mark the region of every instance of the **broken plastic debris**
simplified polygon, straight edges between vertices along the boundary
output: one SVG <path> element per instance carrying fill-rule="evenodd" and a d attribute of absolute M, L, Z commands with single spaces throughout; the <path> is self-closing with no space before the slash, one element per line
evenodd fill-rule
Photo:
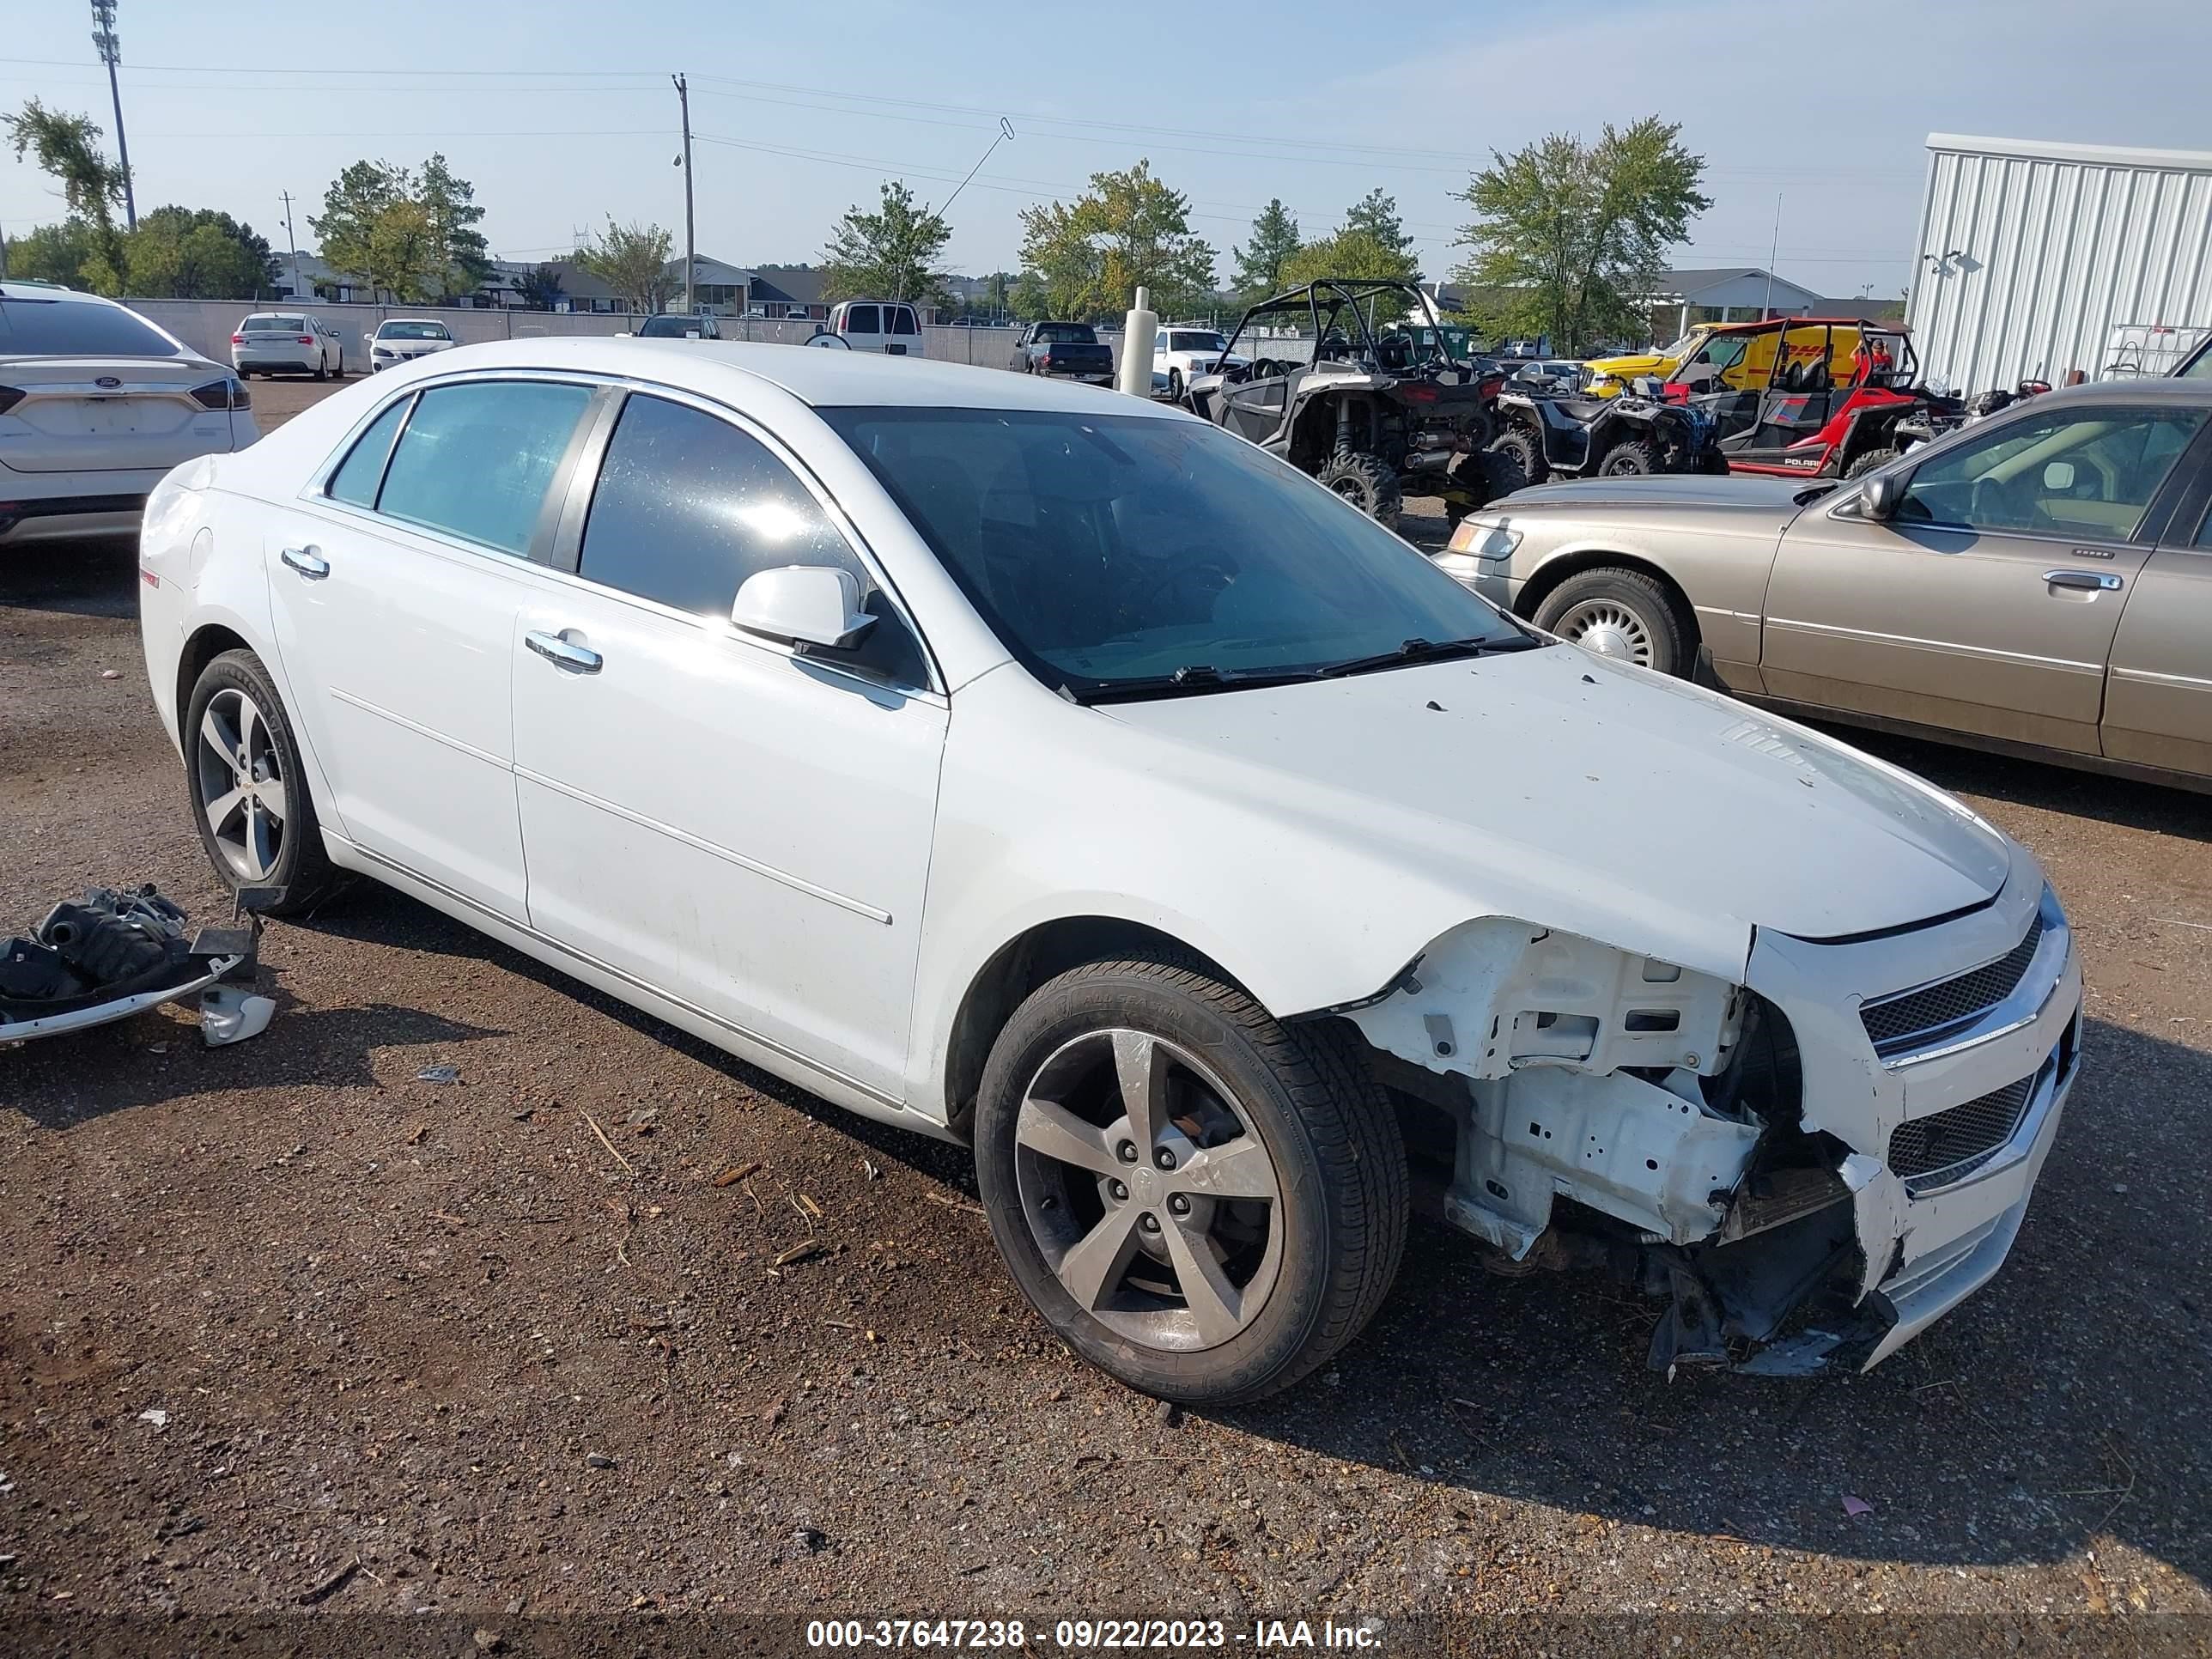
<path fill-rule="evenodd" d="M 1873 1514 L 1874 1505 L 1854 1495 L 1844 1493 L 1841 1497 L 1842 1506 L 1845 1516 L 1854 1517 Z"/>
<path fill-rule="evenodd" d="M 207 1047 L 222 1046 L 249 1039 L 266 1030 L 277 1007 L 273 999 L 249 993 L 234 985 L 218 984 L 208 987 L 201 994 L 200 1014 L 202 1034 Z"/>
<path fill-rule="evenodd" d="M 140 1419 L 148 1422 L 158 1430 L 166 1427 L 169 1414 L 166 1408 L 150 1407 L 141 1412 L 138 1415 Z"/>
<path fill-rule="evenodd" d="M 416 1080 L 435 1085 L 451 1085 L 459 1083 L 460 1075 L 457 1066 L 449 1064 L 423 1067 L 416 1074 Z"/>

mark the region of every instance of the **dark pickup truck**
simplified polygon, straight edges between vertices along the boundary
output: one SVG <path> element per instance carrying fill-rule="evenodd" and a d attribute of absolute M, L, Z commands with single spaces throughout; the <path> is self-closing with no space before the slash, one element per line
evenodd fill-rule
<path fill-rule="evenodd" d="M 1111 384 L 1115 374 L 1111 348 L 1099 343 L 1091 325 L 1070 322 L 1040 322 L 1027 325 L 1017 343 L 1008 367 L 1018 372 L 1074 379 L 1103 385 Z"/>

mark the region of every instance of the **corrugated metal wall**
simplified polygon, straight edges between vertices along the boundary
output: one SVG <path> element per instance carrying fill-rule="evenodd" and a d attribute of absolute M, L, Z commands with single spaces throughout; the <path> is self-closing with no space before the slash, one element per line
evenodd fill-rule
<path fill-rule="evenodd" d="M 1929 383 L 1967 393 L 2033 377 L 2059 382 L 2075 368 L 2094 380 L 2103 373 L 2113 327 L 2130 323 L 2212 329 L 2212 153 L 2156 152 L 1937 136 L 1929 136 L 1930 163 L 1908 316 Z"/>

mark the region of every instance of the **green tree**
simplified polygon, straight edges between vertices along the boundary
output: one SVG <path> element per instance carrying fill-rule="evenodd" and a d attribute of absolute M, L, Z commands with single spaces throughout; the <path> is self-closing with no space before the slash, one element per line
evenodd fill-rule
<path fill-rule="evenodd" d="M 1155 307 L 1166 315 L 1209 300 L 1213 282 L 1214 249 L 1188 229 L 1188 198 L 1154 176 L 1145 159 L 1127 171 L 1092 174 L 1090 190 L 1073 204 L 1053 204 L 1022 211 L 1024 274 L 1015 298 L 1017 309 L 1031 317 L 1047 314 L 1073 319 L 1109 318 L 1125 313 L 1139 285 L 1150 289 Z"/>
<path fill-rule="evenodd" d="M 1326 278 L 1413 281 L 1418 273 L 1410 255 L 1384 243 L 1369 232 L 1348 227 L 1327 238 L 1301 246 L 1283 262 L 1280 276 L 1285 287 Z"/>
<path fill-rule="evenodd" d="M 326 191 L 323 214 L 308 218 L 319 240 L 322 259 L 335 270 L 359 279 L 374 293 L 395 288 L 387 272 L 379 269 L 371 249 L 379 220 L 385 213 L 413 196 L 414 182 L 407 170 L 386 163 L 363 160 L 346 167 Z"/>
<path fill-rule="evenodd" d="M 223 212 L 169 205 L 141 216 L 137 228 L 123 240 L 125 287 L 131 294 L 147 297 L 252 299 L 274 285 L 279 270 L 267 240 Z"/>
<path fill-rule="evenodd" d="M 881 185 L 879 209 L 866 213 L 856 204 L 838 221 L 823 252 L 823 298 L 832 301 L 871 297 L 942 306 L 950 303 L 943 273 L 935 267 L 951 232 L 943 216 L 917 205 L 910 189 L 900 180 L 887 180 Z"/>
<path fill-rule="evenodd" d="M 673 287 L 666 271 L 672 240 L 671 232 L 656 225 L 617 223 L 610 215 L 605 230 L 575 253 L 576 263 L 609 285 L 615 294 L 646 313 L 659 312 Z"/>
<path fill-rule="evenodd" d="M 1395 256 L 1403 264 L 1403 273 L 1408 281 L 1419 279 L 1413 239 L 1406 234 L 1395 198 L 1378 186 L 1346 210 L 1343 231 L 1360 233 Z"/>
<path fill-rule="evenodd" d="M 380 287 L 402 302 L 422 302 L 443 295 L 446 270 L 441 264 L 437 228 L 428 209 L 416 200 L 401 200 L 380 210 L 370 224 L 366 247 L 366 263 L 373 287 Z"/>
<path fill-rule="evenodd" d="M 517 279 L 516 289 L 526 306 L 532 308 L 550 311 L 566 295 L 560 272 L 551 264 L 542 264 Z"/>
<path fill-rule="evenodd" d="M 494 271 L 484 236 L 477 228 L 487 210 L 475 203 L 473 185 L 453 173 L 442 154 L 434 153 L 419 172 L 415 197 L 428 215 L 432 227 L 432 252 L 441 294 L 466 294 L 481 288 Z"/>
<path fill-rule="evenodd" d="M 1492 163 L 1458 194 L 1479 216 L 1459 239 L 1474 251 L 1458 274 L 1492 297 L 1479 315 L 1492 333 L 1548 333 L 1553 350 L 1571 355 L 1601 337 L 1641 334 L 1646 324 L 1641 304 L 1656 285 L 1671 248 L 1686 237 L 1690 220 L 1711 204 L 1698 189 L 1706 164 L 1679 143 L 1679 126 L 1652 115 L 1623 129 L 1607 125 L 1595 143 L 1585 144 L 1577 135 L 1553 134 L 1509 155 L 1493 151 Z"/>
<path fill-rule="evenodd" d="M 103 260 L 99 228 L 83 217 L 72 217 L 55 224 L 40 227 L 9 242 L 7 252 L 7 272 L 15 278 L 46 282 L 73 288 L 87 287 L 86 267 Z"/>
<path fill-rule="evenodd" d="M 111 282 L 119 281 L 122 258 L 113 210 L 123 198 L 125 182 L 121 167 L 109 163 L 100 149 L 102 130 L 87 117 L 50 109 L 36 97 L 27 100 L 20 111 L 0 118 L 0 129 L 20 163 L 27 157 L 58 183 L 71 218 L 86 222 L 96 247 L 81 265 L 78 276 L 88 281 L 94 266 Z"/>
<path fill-rule="evenodd" d="M 1231 286 L 1247 306 L 1259 301 L 1284 287 L 1283 265 L 1302 246 L 1298 225 L 1279 198 L 1273 198 L 1253 222 L 1251 238 L 1247 245 L 1231 249 L 1236 268 Z"/>

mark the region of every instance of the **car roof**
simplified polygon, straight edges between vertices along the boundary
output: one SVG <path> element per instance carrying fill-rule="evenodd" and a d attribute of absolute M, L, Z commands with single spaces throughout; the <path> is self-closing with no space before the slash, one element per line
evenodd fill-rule
<path fill-rule="evenodd" d="M 2162 376 L 2103 380 L 2088 380 L 2016 401 L 2004 414 L 2040 409 L 2053 404 L 2083 402 L 2212 406 L 2212 380 Z"/>
<path fill-rule="evenodd" d="M 641 338 L 635 337 L 537 337 L 463 346 L 438 356 L 434 374 L 439 379 L 472 370 L 535 369 L 636 377 L 714 396 L 738 380 L 773 384 L 806 404 L 820 407 L 882 405 L 1020 410 L 1189 419 L 1188 414 L 1102 388 L 1010 373 L 1004 369 L 865 352 L 832 352 L 797 344 Z"/>
<path fill-rule="evenodd" d="M 22 278 L 0 278 L 0 298 L 31 301 L 79 303 L 123 308 L 119 302 L 104 296 Z"/>

